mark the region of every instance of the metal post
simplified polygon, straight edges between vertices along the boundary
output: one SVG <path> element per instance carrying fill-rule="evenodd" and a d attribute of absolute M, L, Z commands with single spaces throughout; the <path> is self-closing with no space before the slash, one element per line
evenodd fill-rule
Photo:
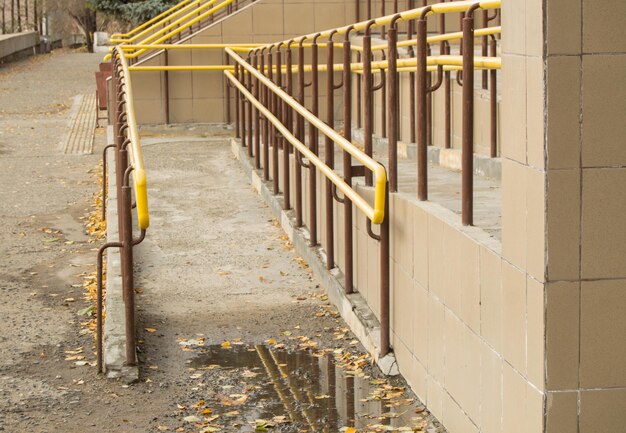
<path fill-rule="evenodd" d="M 390 231 L 389 198 L 389 187 L 388 181 L 385 190 L 385 213 L 384 218 L 380 226 L 380 312 L 381 332 L 380 357 L 385 356 L 390 350 Z"/>
<path fill-rule="evenodd" d="M 389 109 L 387 113 L 389 172 L 389 187 L 392 192 L 397 192 L 397 152 L 399 116 L 397 109 L 398 97 L 397 50 L 397 21 L 400 16 L 396 16 L 391 22 L 387 33 L 388 49 L 388 66 L 387 97 Z"/>
<path fill-rule="evenodd" d="M 332 192 L 333 183 L 327 178 L 325 184 L 325 216 L 326 236 L 325 245 L 327 257 L 327 261 L 326 265 L 328 270 L 334 268 L 334 227 L 333 210 L 334 204 Z M 336 88 L 334 81 L 334 48 L 333 37 L 336 31 L 332 31 L 328 38 L 327 45 L 327 84 L 326 88 L 327 100 L 326 112 L 328 126 L 334 129 L 334 92 Z M 324 152 L 325 158 L 325 164 L 334 170 L 334 141 L 327 136 L 325 138 L 325 148 Z"/>
<path fill-rule="evenodd" d="M 247 101 L 246 120 L 247 143 L 248 147 L 248 157 L 251 158 L 253 157 L 253 104 L 249 101 Z M 246 86 L 248 91 L 252 92 L 252 74 L 246 71 Z M 248 64 L 251 64 L 251 54 L 249 52 L 246 60 Z"/>
<path fill-rule="evenodd" d="M 344 138 L 351 143 L 352 140 L 352 83 L 351 60 L 351 50 L 350 33 L 353 27 L 349 27 L 346 33 L 343 48 L 343 74 L 344 96 Z M 344 197 L 344 250 L 345 258 L 344 281 L 344 287 L 345 293 L 349 294 L 354 292 L 353 272 L 353 215 L 352 202 L 346 197 Z M 352 186 L 352 163 L 351 156 L 345 149 L 343 152 L 343 168 L 344 180 L 348 186 Z"/>
<path fill-rule="evenodd" d="M 302 227 L 303 223 L 302 188 L 302 167 L 299 162 L 300 160 L 300 154 L 298 150 L 294 148 L 294 155 L 296 163 L 294 167 L 295 187 L 295 203 L 296 227 Z M 302 38 L 299 42 L 298 51 L 298 97 L 297 99 L 300 105 L 304 105 L 305 96 L 304 49 L 303 44 L 306 38 Z M 296 137 L 300 142 L 304 143 L 304 120 L 301 115 L 296 114 Z"/>
<path fill-rule="evenodd" d="M 450 71 L 445 71 L 444 76 L 444 96 L 445 114 L 444 123 L 445 121 L 444 130 L 444 134 L 445 138 L 444 143 L 445 148 L 447 149 L 451 148 L 451 81 L 450 77 L 451 75 Z M 450 46 L 448 42 L 446 42 L 443 47 L 443 55 L 450 55 Z"/>
<path fill-rule="evenodd" d="M 264 181 L 269 181 L 270 177 L 270 160 L 269 155 L 270 147 L 273 148 L 275 140 L 275 131 L 272 124 L 268 119 L 267 123 L 266 136 L 266 140 L 264 144 L 263 172 L 264 176 Z M 267 60 L 267 71 L 266 75 L 271 81 L 273 77 L 273 68 L 272 51 L 273 45 L 268 49 Z M 265 105 L 273 114 L 273 94 L 270 89 L 266 87 L 266 94 Z"/>
<path fill-rule="evenodd" d="M 489 91 L 490 89 L 490 103 L 491 125 L 490 132 L 490 156 L 493 158 L 497 157 L 497 99 L 497 70 L 492 68 L 489 72 L 490 76 Z M 497 43 L 495 35 L 491 35 L 490 46 L 490 54 L 493 58 L 497 56 Z"/>
<path fill-rule="evenodd" d="M 417 116 L 416 120 L 417 136 L 417 191 L 418 199 L 423 201 L 428 199 L 427 170 L 427 135 L 426 131 L 427 119 L 426 109 L 427 99 L 427 44 L 426 40 L 427 36 L 427 24 L 426 15 L 429 8 L 426 8 L 416 23 L 417 42 L 416 49 L 417 70 L 416 77 L 416 94 Z"/>
<path fill-rule="evenodd" d="M 375 21 L 370 21 L 365 28 L 365 33 L 363 37 L 363 56 L 362 87 L 364 115 L 363 130 L 364 150 L 365 154 L 371 157 L 373 153 L 373 80 L 371 66 L 372 61 L 371 40 L 370 30 Z M 366 170 L 365 177 L 365 182 L 366 186 L 372 186 L 373 182 L 372 172 Z"/>
<path fill-rule="evenodd" d="M 164 104 L 165 124 L 168 125 L 170 124 L 170 106 L 169 83 L 169 73 L 166 69 L 163 73 L 164 73 L 163 87 L 164 99 Z M 168 50 L 163 50 L 164 65 L 167 66 L 169 65 L 168 58 Z"/>
<path fill-rule="evenodd" d="M 462 122 L 463 126 L 462 131 L 462 225 L 473 225 L 473 142 L 474 90 L 474 23 L 473 14 L 474 10 L 478 8 L 480 4 L 474 4 L 468 10 L 463 20 L 463 38 L 462 42 L 463 50 L 463 117 Z"/>
<path fill-rule="evenodd" d="M 227 125 L 231 125 L 231 94 L 230 89 L 231 87 L 228 80 L 224 78 L 224 82 L 225 88 L 224 86 L 225 100 L 225 121 Z M 230 64 L 230 56 L 226 53 L 224 53 L 224 64 L 228 67 Z"/>
<path fill-rule="evenodd" d="M 489 37 L 483 35 L 481 43 L 481 54 L 484 58 L 488 55 L 489 45 Z M 485 90 L 488 88 L 489 78 L 489 71 L 483 69 L 482 74 L 482 89 Z M 481 14 L 482 20 L 482 27 L 487 29 L 489 20 L 489 12 L 487 9 L 483 9 Z"/>
<path fill-rule="evenodd" d="M 123 264 L 125 271 L 123 277 L 123 285 L 125 314 L 126 352 L 126 364 L 130 366 L 136 365 L 136 346 L 135 323 L 134 285 L 133 264 L 132 212 L 131 188 L 129 184 L 129 176 L 132 169 L 130 166 L 126 171 L 124 180 L 125 182 L 122 188 L 122 199 L 124 202 L 124 224 L 125 228 L 122 240 L 122 253 L 125 257 Z"/>
<path fill-rule="evenodd" d="M 287 140 L 283 140 L 283 209 L 287 210 L 291 208 L 290 168 L 290 163 L 291 145 Z M 286 70 L 285 79 L 285 86 L 286 92 L 290 95 L 292 95 L 293 86 L 292 81 L 292 57 L 291 46 L 292 40 L 286 45 L 285 60 L 285 66 Z M 293 130 L 292 117 L 292 109 L 285 103 L 283 103 L 283 119 L 285 124 L 290 132 Z"/>
<path fill-rule="evenodd" d="M 241 138 L 240 110 L 240 106 L 241 102 L 240 93 L 236 88 L 235 91 L 235 130 L 236 138 Z M 241 82 L 240 74 L 239 71 L 240 67 L 238 62 L 235 62 L 234 67 L 234 75 L 237 81 Z"/>
<path fill-rule="evenodd" d="M 259 111 L 255 109 L 254 114 L 254 165 L 256 169 L 260 169 L 260 144 L 261 130 L 260 132 L 261 115 Z M 254 85 L 253 94 L 256 100 L 260 100 L 260 82 L 258 78 L 254 78 Z M 257 49 L 253 58 L 253 67 L 258 70 L 259 58 L 259 54 Z"/>
<path fill-rule="evenodd" d="M 432 134 L 433 136 L 432 123 L 432 111 L 433 97 L 431 92 L 427 92 L 426 99 L 426 142 L 427 146 L 433 146 Z M 432 73 L 427 71 L 426 76 L 426 88 L 429 89 L 432 84 Z M 431 56 L 431 49 L 429 44 L 427 44 L 427 56 Z"/>
<path fill-rule="evenodd" d="M 278 149 L 278 144 L 277 129 L 273 126 L 271 126 L 270 144 L 272 151 L 272 176 L 273 190 L 274 194 L 279 194 L 279 169 L 278 164 L 279 160 Z M 274 77 L 279 75 L 278 64 L 274 68 L 274 58 L 272 52 L 275 46 L 271 45 L 268 51 L 268 76 L 270 80 L 274 81 Z M 269 107 L 272 113 L 280 120 L 278 109 L 277 98 L 274 92 L 269 91 Z"/>
<path fill-rule="evenodd" d="M 356 76 L 356 90 L 357 94 L 356 97 L 357 125 L 357 129 L 362 129 L 362 77 L 359 73 Z M 356 57 L 356 62 L 359 63 L 362 61 L 362 57 L 361 53 L 357 52 Z"/>
<path fill-rule="evenodd" d="M 282 137 L 278 135 L 278 131 L 276 131 L 277 136 L 275 140 L 275 145 L 273 153 L 273 178 L 274 194 L 279 194 L 279 150 L 282 144 L 283 150 L 286 146 L 283 143 Z M 275 54 L 276 60 L 276 83 L 279 88 L 282 88 L 282 60 L 280 51 L 282 44 L 282 42 L 277 45 Z M 274 95 L 274 104 L 276 116 L 280 122 L 284 124 L 282 109 L 283 105 L 278 95 Z"/>
<path fill-rule="evenodd" d="M 309 216 L 310 246 L 317 246 L 317 168 L 311 164 L 309 168 Z M 318 57 L 318 45 L 317 41 L 319 34 L 313 38 L 313 42 L 311 48 L 311 55 L 312 101 L 311 113 L 317 117 L 319 110 L 319 77 L 318 68 L 319 64 Z M 317 129 L 313 124 L 309 123 L 309 148 L 316 156 L 318 153 L 318 133 Z"/>

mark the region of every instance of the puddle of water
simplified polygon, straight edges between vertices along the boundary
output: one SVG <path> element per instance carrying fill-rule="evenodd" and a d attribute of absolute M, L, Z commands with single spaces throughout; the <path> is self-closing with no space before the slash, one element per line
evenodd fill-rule
<path fill-rule="evenodd" d="M 334 433 L 347 426 L 357 428 L 359 432 L 390 431 L 423 431 L 431 433 L 446 433 L 439 423 L 425 411 L 419 413 L 420 404 L 407 398 L 406 394 L 383 381 L 364 375 L 360 377 L 336 365 L 333 354 L 318 355 L 300 351 L 290 352 L 279 350 L 264 345 L 252 346 L 234 346 L 228 350 L 218 346 L 208 348 L 189 362 L 193 372 L 206 371 L 204 378 L 210 391 L 205 403 L 214 415 L 227 413 L 212 422 L 228 431 L 234 426 L 241 426 L 235 431 L 252 432 L 255 428 L 255 419 L 279 420 L 270 430 L 274 432 L 297 432 Z"/>

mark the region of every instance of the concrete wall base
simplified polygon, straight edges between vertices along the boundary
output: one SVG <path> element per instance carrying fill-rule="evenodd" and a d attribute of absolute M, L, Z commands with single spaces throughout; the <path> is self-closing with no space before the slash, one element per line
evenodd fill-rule
<path fill-rule="evenodd" d="M 281 196 L 275 196 L 270 187 L 262 179 L 254 169 L 247 155 L 247 150 L 241 147 L 240 140 L 231 138 L 231 146 L 234 156 L 241 162 L 242 166 L 250 178 L 253 186 L 264 199 L 277 217 L 298 254 L 306 261 L 315 275 L 320 279 L 322 286 L 326 289 L 329 300 L 336 306 L 338 311 L 349 327 L 373 358 L 384 374 L 389 375 L 395 375 L 400 374 L 394 354 L 390 353 L 384 357 L 379 357 L 380 349 L 380 323 L 369 307 L 365 299 L 358 293 L 346 294 L 343 285 L 343 274 L 336 268 L 328 272 L 326 266 L 326 257 L 321 247 L 309 247 L 310 236 L 308 230 L 296 227 L 294 211 L 283 211 L 283 204 Z"/>

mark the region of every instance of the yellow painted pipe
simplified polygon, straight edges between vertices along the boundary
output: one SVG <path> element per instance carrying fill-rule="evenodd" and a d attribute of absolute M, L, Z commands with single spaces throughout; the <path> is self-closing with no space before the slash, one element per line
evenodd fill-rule
<path fill-rule="evenodd" d="M 126 33 L 115 33 L 111 35 L 111 38 L 123 38 L 128 37 L 142 30 L 158 21 L 167 16 L 176 10 L 182 7 L 192 0 L 182 0 L 182 1 L 173 6 L 167 10 L 149 20 L 137 27 L 133 29 Z"/>
<path fill-rule="evenodd" d="M 290 141 L 328 178 L 358 207 L 363 211 L 374 224 L 380 224 L 384 219 L 385 194 L 387 178 L 385 168 L 355 146 L 323 121 L 314 115 L 274 83 L 245 61 L 233 51 L 227 48 L 225 52 L 246 71 L 257 79 L 308 121 L 312 125 L 359 161 L 368 169 L 373 172 L 375 180 L 374 207 L 371 206 L 339 177 L 334 171 L 327 166 L 303 144 L 298 141 L 290 132 L 271 112 L 252 96 L 230 71 L 224 71 L 227 76 L 259 110 L 263 112 L 265 117 L 273 116 L 271 120 L 280 131 L 282 135 Z"/>
<path fill-rule="evenodd" d="M 327 30 L 297 37 L 282 42 L 284 45 L 291 41 L 310 41 L 317 37 L 319 39 L 327 39 L 331 34 L 342 35 L 346 34 L 350 30 L 357 31 L 363 31 L 368 25 L 370 21 L 374 22 L 371 27 L 375 27 L 388 26 L 396 16 L 400 16 L 399 22 L 417 19 L 420 17 L 425 8 L 421 8 L 413 9 L 396 14 L 389 15 L 372 20 L 364 21 L 355 24 Z M 444 13 L 462 12 L 466 11 L 475 4 L 479 4 L 480 9 L 495 9 L 501 7 L 501 0 L 484 0 L 480 1 L 465 0 L 451 2 L 441 3 L 429 6 L 432 10 L 428 15 L 435 13 L 439 14 Z M 264 47 L 268 47 L 278 45 L 277 42 L 272 44 L 265 44 Z"/>
<path fill-rule="evenodd" d="M 132 176 L 134 184 L 138 223 L 139 229 L 147 229 L 150 223 L 148 206 L 147 179 L 146 171 L 144 165 L 143 158 L 134 105 L 133 89 L 127 60 L 122 54 L 122 50 L 116 50 L 114 54 L 119 57 L 122 69 L 121 80 L 124 85 L 125 92 L 124 97 L 125 107 L 127 115 L 128 132 L 129 144 L 127 148 L 129 152 L 129 161 L 134 170 Z"/>

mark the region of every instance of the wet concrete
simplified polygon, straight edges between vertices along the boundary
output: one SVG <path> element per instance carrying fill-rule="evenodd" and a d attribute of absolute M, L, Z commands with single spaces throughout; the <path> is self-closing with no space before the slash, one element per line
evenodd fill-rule
<path fill-rule="evenodd" d="M 289 351 L 264 344 L 255 346 L 235 345 L 225 348 L 219 345 L 207 347 L 188 361 L 190 375 L 210 384 L 210 390 L 192 407 L 197 413 L 198 423 L 231 431 L 250 431 L 255 429 L 270 428 L 275 432 L 338 432 L 344 427 L 356 427 L 359 432 L 392 431 L 414 431 L 441 432 L 445 431 L 402 386 L 395 386 L 382 377 L 376 369 L 366 372 L 345 361 L 345 356 L 342 352 L 324 351 L 317 352 L 303 351 Z"/>

